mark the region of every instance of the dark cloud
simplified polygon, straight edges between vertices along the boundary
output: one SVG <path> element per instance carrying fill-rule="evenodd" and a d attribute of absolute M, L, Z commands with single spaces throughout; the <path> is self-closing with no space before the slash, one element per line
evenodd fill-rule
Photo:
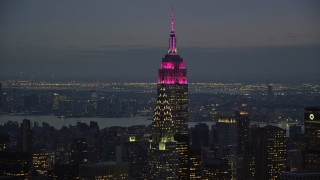
<path fill-rule="evenodd" d="M 255 47 L 231 48 L 221 48 L 181 47 L 179 52 L 184 59 L 188 68 L 190 81 L 212 81 L 221 80 L 254 81 L 292 81 L 296 80 L 303 81 L 319 81 L 320 73 L 317 68 L 320 67 L 320 44 L 311 44 L 313 45 L 295 46 L 277 46 Z M 21 68 L 14 67 L 17 61 L 2 61 L 4 66 L 1 66 L 1 76 L 18 75 L 22 72 L 26 75 L 32 76 L 79 77 L 113 81 L 156 81 L 157 71 L 160 65 L 161 59 L 164 55 L 166 51 L 166 47 L 158 47 L 156 48 L 118 49 L 113 51 L 103 50 L 71 50 L 67 52 L 65 57 L 60 57 L 59 61 L 51 58 L 33 58 L 32 60 L 24 59 L 18 62 Z"/>

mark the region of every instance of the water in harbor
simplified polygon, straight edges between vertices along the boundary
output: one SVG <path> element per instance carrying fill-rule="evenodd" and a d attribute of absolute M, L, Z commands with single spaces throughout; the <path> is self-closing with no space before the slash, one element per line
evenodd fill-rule
<path fill-rule="evenodd" d="M 31 120 L 32 123 L 36 122 L 41 126 L 42 122 L 45 122 L 53 126 L 57 129 L 59 129 L 64 126 L 75 125 L 79 122 L 90 124 L 90 121 L 93 121 L 98 122 L 99 127 L 102 128 L 108 127 L 115 126 L 127 127 L 135 125 L 150 125 L 153 121 L 147 118 L 149 117 L 132 117 L 112 118 L 92 117 L 70 118 L 61 119 L 56 116 L 42 115 L 44 116 L 24 115 L 0 115 L 0 124 L 2 125 L 10 120 L 15 121 L 20 123 L 24 118 Z M 279 124 L 271 123 L 270 125 L 274 125 L 287 130 L 287 137 L 289 132 L 289 130 L 288 132 L 289 126 L 289 124 Z M 207 124 L 210 128 L 216 122 L 211 121 L 209 122 L 202 122 Z M 193 127 L 195 125 L 199 123 L 197 122 L 189 122 L 189 127 Z M 267 123 L 259 123 L 260 126 L 263 126 L 268 125 Z M 253 121 L 252 124 L 256 124 Z"/>
<path fill-rule="evenodd" d="M 0 124 L 2 125 L 10 120 L 15 121 L 20 123 L 24 118 L 31 120 L 32 123 L 36 122 L 41 126 L 42 122 L 45 122 L 53 126 L 57 129 L 59 129 L 64 126 L 75 125 L 79 122 L 90 124 L 90 121 L 93 121 L 98 122 L 99 127 L 102 128 L 114 126 L 128 127 L 134 125 L 150 125 L 153 121 L 147 118 L 149 117 L 132 117 L 112 118 L 92 117 L 70 118 L 61 119 L 56 116 L 42 116 L 24 115 L 26 116 L 20 115 L 1 115 L 0 118 Z M 198 123 L 199 122 L 189 122 L 189 127 L 193 127 L 194 125 Z M 215 122 L 206 122 L 209 126 L 210 128 L 213 123 Z"/>

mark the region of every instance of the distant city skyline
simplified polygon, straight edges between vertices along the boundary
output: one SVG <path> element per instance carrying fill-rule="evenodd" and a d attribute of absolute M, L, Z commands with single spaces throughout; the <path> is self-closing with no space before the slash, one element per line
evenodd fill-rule
<path fill-rule="evenodd" d="M 109 2 L 101 1 L 97 2 L 77 1 L 32 1 L 27 2 L 9 1 L 0 1 L 0 38 L 0 78 L 20 77 L 27 78 L 47 78 L 54 77 L 60 79 L 64 78 L 132 82 L 142 81 L 157 82 L 157 76 L 154 72 L 160 67 L 161 56 L 167 51 L 169 22 L 171 7 L 174 3 L 176 14 L 176 32 L 178 47 L 178 51 L 187 61 L 190 82 L 209 81 L 264 81 L 268 82 L 287 81 L 319 81 L 320 34 L 319 11 L 320 5 L 319 1 L 277 1 L 273 0 L 264 2 L 244 1 L 239 2 L 211 1 L 207 0 L 200 3 L 195 3 L 191 1 L 172 1 L 150 2 L 145 0 L 136 2 Z"/>

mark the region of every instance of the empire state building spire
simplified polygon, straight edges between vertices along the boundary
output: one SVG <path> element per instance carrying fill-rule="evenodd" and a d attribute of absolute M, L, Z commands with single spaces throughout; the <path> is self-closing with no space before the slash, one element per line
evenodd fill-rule
<path fill-rule="evenodd" d="M 172 5 L 171 25 L 171 31 L 169 41 L 169 47 L 168 54 L 173 55 L 173 54 L 177 54 L 176 41 L 176 39 L 174 31 L 175 27 L 174 20 L 174 10 Z"/>
<path fill-rule="evenodd" d="M 174 11 L 173 6 L 172 4 L 172 9 L 171 22 L 171 31 L 174 32 Z"/>

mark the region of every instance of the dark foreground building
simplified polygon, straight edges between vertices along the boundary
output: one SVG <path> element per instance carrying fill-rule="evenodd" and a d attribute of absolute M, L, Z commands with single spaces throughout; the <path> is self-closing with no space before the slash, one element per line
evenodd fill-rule
<path fill-rule="evenodd" d="M 118 163 L 109 161 L 109 162 L 89 163 L 85 164 L 81 164 L 79 167 L 79 178 L 82 179 L 111 179 L 124 180 L 128 179 L 129 169 L 129 168 L 128 164 L 124 163 Z"/>
<path fill-rule="evenodd" d="M 18 179 L 29 179 L 29 172 L 30 164 L 29 160 L 30 158 L 30 154 L 26 152 L 0 152 L 0 176 L 12 176 L 17 178 Z"/>
<path fill-rule="evenodd" d="M 275 126 L 267 125 L 267 126 L 260 128 L 255 129 L 253 135 L 253 145 L 254 149 L 255 169 L 255 175 L 254 179 L 264 180 L 271 179 L 276 179 L 280 174 L 282 172 L 286 170 L 286 132 L 285 130 Z"/>
<path fill-rule="evenodd" d="M 304 114 L 305 118 L 304 124 L 305 122 L 305 144 L 306 142 L 305 149 L 306 153 L 305 157 L 305 161 L 306 169 L 320 172 L 320 107 L 308 107 L 310 108 L 305 108 L 305 112 Z"/>
<path fill-rule="evenodd" d="M 320 172 L 309 172 L 300 171 L 296 172 L 285 172 L 281 173 L 279 177 L 278 176 L 277 180 L 319 180 L 320 178 Z"/>

